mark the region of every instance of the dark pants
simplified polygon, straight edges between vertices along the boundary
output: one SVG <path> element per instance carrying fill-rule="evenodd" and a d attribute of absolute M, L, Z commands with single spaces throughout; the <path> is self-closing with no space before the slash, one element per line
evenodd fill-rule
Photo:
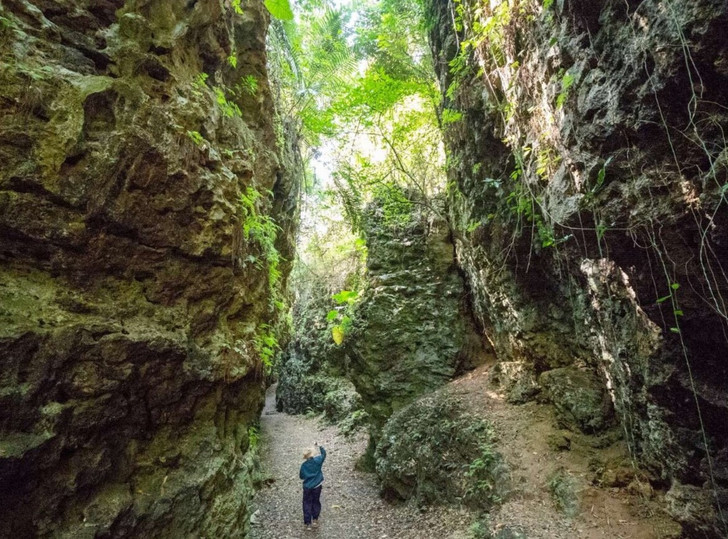
<path fill-rule="evenodd" d="M 303 488 L 303 504 L 304 524 L 311 524 L 312 520 L 318 520 L 321 510 L 320 496 L 321 494 L 322 486 L 317 487 L 312 489 Z"/>

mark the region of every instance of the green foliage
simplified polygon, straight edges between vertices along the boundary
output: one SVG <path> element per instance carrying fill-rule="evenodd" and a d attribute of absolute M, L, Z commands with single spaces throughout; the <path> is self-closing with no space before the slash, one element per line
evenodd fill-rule
<path fill-rule="evenodd" d="M 570 517 L 575 517 L 578 513 L 578 498 L 576 490 L 576 481 L 567 473 L 563 469 L 559 469 L 551 476 L 548 482 L 548 489 L 558 509 Z"/>
<path fill-rule="evenodd" d="M 5 17 L 1 16 L 0 17 L 0 31 L 4 31 L 14 26 L 14 25 L 13 21 Z"/>
<path fill-rule="evenodd" d="M 561 158 L 552 147 L 545 143 L 543 143 L 539 149 L 536 156 L 536 174 L 543 179 L 547 180 L 555 170 L 561 162 Z"/>
<path fill-rule="evenodd" d="M 486 425 L 485 440 L 480 445 L 480 455 L 468 465 L 465 475 L 469 480 L 464 496 L 464 501 L 477 506 L 485 501 L 487 505 L 493 505 L 501 502 L 500 489 L 496 482 L 501 479 L 500 472 L 502 465 L 502 458 L 490 441 L 495 437 L 490 425 Z"/>
<path fill-rule="evenodd" d="M 245 13 L 244 12 L 242 8 L 241 3 L 242 0 L 232 0 L 232 5 L 234 12 L 238 14 L 238 15 L 242 15 Z"/>
<path fill-rule="evenodd" d="M 264 0 L 264 3 L 269 12 L 275 17 L 281 20 L 288 21 L 292 20 L 294 17 L 289 0 Z"/>
<path fill-rule="evenodd" d="M 472 523 L 468 530 L 470 539 L 492 539 L 491 526 L 489 515 L 487 514 Z"/>
<path fill-rule="evenodd" d="M 214 86 L 213 89 L 216 98 L 216 102 L 225 116 L 230 117 L 241 117 L 242 113 L 238 105 L 235 103 L 227 99 L 225 91 L 221 86 Z"/>
<path fill-rule="evenodd" d="M 462 112 L 446 108 L 442 112 L 442 122 L 443 126 L 448 126 L 452 124 L 456 123 L 462 120 L 463 116 Z"/>
<path fill-rule="evenodd" d="M 656 303 L 660 304 L 673 297 L 673 293 L 679 289 L 680 287 L 679 283 L 671 283 L 670 286 L 671 292 L 670 292 L 666 295 L 661 297 L 656 300 Z"/>
<path fill-rule="evenodd" d="M 276 338 L 270 325 L 266 324 L 262 324 L 258 327 L 258 331 L 254 339 L 254 346 L 265 368 L 267 374 L 271 373 L 274 365 L 274 361 L 276 354 L 280 347 Z"/>
<path fill-rule="evenodd" d="M 228 99 L 227 92 L 234 96 L 235 92 L 224 86 L 215 85 L 211 88 L 215 96 L 215 102 L 226 117 L 241 117 L 242 113 L 238 105 L 234 102 Z M 208 74 L 203 72 L 196 75 L 192 83 L 193 90 L 192 94 L 198 97 L 202 97 L 209 88 L 207 82 L 209 78 Z M 228 63 L 234 67 L 237 65 L 237 58 L 235 55 L 228 57 Z"/>
<path fill-rule="evenodd" d="M 561 81 L 561 90 L 557 96 L 556 103 L 556 108 L 561 108 L 564 104 L 568 98 L 570 94 L 570 90 L 573 85 L 575 81 L 575 76 L 567 72 L 564 72 Z"/>
<path fill-rule="evenodd" d="M 338 304 L 350 304 L 354 302 L 358 297 L 358 292 L 346 290 L 343 290 L 340 292 L 332 295 L 332 299 Z"/>
<path fill-rule="evenodd" d="M 250 426 L 248 429 L 248 444 L 249 450 L 254 451 L 256 450 L 259 444 L 260 438 L 260 432 L 258 426 Z"/>
<path fill-rule="evenodd" d="M 356 59 L 347 41 L 346 14 L 343 9 L 336 9 L 324 3 L 319 9 L 308 9 L 299 13 L 300 22 L 295 25 L 289 22 L 273 21 L 271 37 L 272 49 L 271 62 L 274 75 L 283 89 L 281 97 L 289 114 L 293 114 L 301 121 L 304 140 L 312 146 L 319 145 L 321 134 L 329 134 L 333 128 L 333 115 L 329 109 L 331 102 L 349 86 L 350 76 L 357 68 Z"/>
<path fill-rule="evenodd" d="M 417 1 L 383 0 L 375 4 L 354 5 L 344 8 L 333 8 L 330 2 L 312 2 L 307 10 L 300 12 L 298 26 L 279 25 L 274 31 L 278 57 L 285 60 L 279 69 L 289 90 L 290 108 L 302 121 L 304 140 L 313 148 L 325 143 L 332 145 L 326 154 L 336 156 L 333 173 L 335 186 L 350 222 L 356 226 L 364 206 L 382 185 L 411 186 L 418 192 L 430 193 L 441 184 L 443 149 L 436 111 L 439 97 L 421 19 L 422 6 Z M 354 29 L 349 22 L 353 10 L 358 18 Z M 445 120 L 457 121 L 457 114 L 453 111 Z"/>
<path fill-rule="evenodd" d="M 243 92 L 253 96 L 257 93 L 258 87 L 258 79 L 253 75 L 247 75 L 240 80 L 239 87 Z"/>
<path fill-rule="evenodd" d="M 504 67 L 506 63 L 506 57 L 504 48 L 505 40 L 505 29 L 511 21 L 511 10 L 508 2 L 502 2 L 493 9 L 486 3 L 471 3 L 460 0 L 455 0 L 455 27 L 458 32 L 465 33 L 465 37 L 460 42 L 460 47 L 458 53 L 449 63 L 451 73 L 455 76 L 455 80 L 448 89 L 446 94 L 449 99 L 453 98 L 459 87 L 461 81 L 474 74 L 475 64 L 472 60 L 473 53 L 484 46 L 486 50 L 484 59 L 497 67 Z"/>
<path fill-rule="evenodd" d="M 329 311 L 326 318 L 328 322 L 336 322 L 331 328 L 332 337 L 337 345 L 342 344 L 347 334 L 349 334 L 353 324 L 353 306 L 359 296 L 357 291 L 342 290 L 341 292 L 332 295 L 332 299 L 338 306 L 345 306 L 344 312 L 335 309 Z"/>
<path fill-rule="evenodd" d="M 613 157 L 609 157 L 599 171 L 597 177 L 596 188 L 598 189 L 602 187 L 605 181 L 607 168 L 612 161 Z"/>
<path fill-rule="evenodd" d="M 227 60 L 228 62 L 231 67 L 235 69 L 237 66 L 237 57 L 234 53 L 227 58 Z"/>
<path fill-rule="evenodd" d="M 186 133 L 187 135 L 197 146 L 201 146 L 205 141 L 204 137 L 197 131 L 193 131 L 189 130 Z"/>
<path fill-rule="evenodd" d="M 199 97 L 203 95 L 203 91 L 207 89 L 207 80 L 210 76 L 208 74 L 203 72 L 196 75 L 196 76 L 192 83 L 193 89 L 193 94 Z"/>
<path fill-rule="evenodd" d="M 281 276 L 279 265 L 281 261 L 280 255 L 275 246 L 278 232 L 280 228 L 270 216 L 258 210 L 258 205 L 263 199 L 261 193 L 252 186 L 248 186 L 246 190 L 240 197 L 243 215 L 243 231 L 245 239 L 255 241 L 259 246 L 263 257 L 254 259 L 258 267 L 262 269 L 266 264 L 268 273 L 268 280 L 272 301 L 275 302 L 277 298 L 276 286 Z M 272 196 L 271 192 L 267 193 Z"/>

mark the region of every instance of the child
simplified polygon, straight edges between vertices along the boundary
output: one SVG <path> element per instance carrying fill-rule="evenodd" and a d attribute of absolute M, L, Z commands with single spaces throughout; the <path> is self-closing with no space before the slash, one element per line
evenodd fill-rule
<path fill-rule="evenodd" d="M 319 446 L 316 442 L 315 445 L 320 451 L 320 456 L 313 457 L 314 450 L 308 448 L 303 455 L 304 461 L 301 466 L 299 476 L 303 483 L 303 502 L 304 524 L 307 530 L 309 531 L 318 526 L 318 520 L 321 509 L 320 496 L 324 479 L 321 469 L 326 456 L 326 452 L 323 446 Z"/>

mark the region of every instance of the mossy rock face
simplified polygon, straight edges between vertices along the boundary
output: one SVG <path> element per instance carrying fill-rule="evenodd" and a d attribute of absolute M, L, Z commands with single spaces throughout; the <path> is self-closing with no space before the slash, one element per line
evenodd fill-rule
<path fill-rule="evenodd" d="M 376 471 L 386 496 L 402 499 L 414 499 L 420 504 L 453 504 L 466 503 L 482 509 L 499 502 L 508 491 L 506 465 L 493 446 L 494 434 L 489 424 L 482 419 L 465 412 L 461 404 L 446 392 L 439 391 L 419 399 L 393 414 L 382 430 L 375 452 Z"/>
<path fill-rule="evenodd" d="M 349 359 L 347 374 L 357 388 L 376 429 L 380 428 L 392 413 L 421 395 L 438 388 L 456 375 L 483 362 L 485 355 L 480 338 L 475 331 L 465 298 L 465 285 L 455 263 L 453 248 L 447 223 L 419 209 L 414 195 L 408 215 L 389 216 L 386 202 L 376 198 L 367 208 L 362 222 L 368 250 L 367 269 L 367 283 L 356 306 L 351 334 L 343 346 Z"/>
<path fill-rule="evenodd" d="M 474 30 L 455 24 L 448 1 L 425 1 L 434 61 L 445 108 L 463 113 L 463 119 L 448 126 L 445 142 L 448 156 L 448 208 L 458 259 L 467 280 L 475 314 L 501 361 L 528 363 L 535 374 L 578 365 L 590 369 L 613 402 L 618 427 L 640 464 L 667 481 L 674 477 L 684 484 L 702 485 L 718 504 L 728 493 L 728 483 L 715 475 L 726 466 L 728 399 L 728 341 L 725 334 L 725 307 L 715 308 L 728 297 L 728 283 L 722 269 L 728 267 L 728 219 L 725 202 L 728 154 L 723 133 L 728 132 L 728 72 L 726 68 L 728 13 L 725 2 L 702 0 L 674 3 L 669 11 L 661 0 L 644 0 L 637 11 L 620 2 L 543 2 L 491 18 L 502 39 L 477 53 L 483 78 L 459 70 L 462 63 L 440 61 L 458 56 L 457 43 L 482 37 Z M 561 421 L 572 428 L 594 432 L 610 421 L 593 380 L 585 379 L 586 394 L 549 384 Z M 699 86 L 711 95 L 696 106 L 696 72 L 711 82 Z M 691 139 L 671 135 L 705 118 L 705 125 L 696 125 Z M 500 60 L 503 51 L 518 51 L 518 62 L 506 65 Z M 519 401 L 532 396 L 508 386 L 509 396 Z M 478 0 L 463 0 L 463 10 L 479 8 Z M 709 219 L 694 218 L 697 206 Z M 507 103 L 507 115 L 498 113 Z"/>
<path fill-rule="evenodd" d="M 327 313 L 338 306 L 331 299 L 330 284 L 325 282 L 306 283 L 306 292 L 293 310 L 294 338 L 282 359 L 277 394 L 278 409 L 289 412 L 324 411 L 331 419 L 347 417 L 347 425 L 360 423 L 366 418 L 372 424 L 375 437 L 390 415 L 423 394 L 438 388 L 458 374 L 484 361 L 485 353 L 467 308 L 464 283 L 457 269 L 447 223 L 422 210 L 420 205 L 407 199 L 407 194 L 401 192 L 395 203 L 376 197 L 365 209 L 361 224 L 367 247 L 366 273 L 359 279 L 358 298 L 345 310 L 351 318 L 351 325 L 340 344 L 335 343 L 331 332 L 334 322 L 327 322 Z M 362 407 L 366 415 L 359 413 L 355 407 Z"/>
<path fill-rule="evenodd" d="M 275 200 L 260 208 L 282 227 L 277 243 L 283 257 L 290 259 L 296 215 L 296 184 L 290 142 L 280 139 L 266 68 L 265 39 L 269 16 L 261 1 L 243 0 L 243 17 L 221 1 L 48 1 L 3 2 L 0 22 L 0 278 L 0 537 L 173 537 L 245 535 L 256 464 L 248 434 L 261 409 L 265 386 L 262 363 L 254 345 L 259 326 L 277 322 L 269 310 L 270 298 L 266 272 L 244 261 L 261 256 L 258 244 L 244 241 L 241 226 L 240 194 L 252 186 L 262 193 L 275 190 Z M 258 95 L 231 97 L 245 114 L 227 116 L 218 104 L 213 86 L 232 86 L 248 74 L 258 78 Z M 226 59 L 237 53 L 237 68 Z"/>

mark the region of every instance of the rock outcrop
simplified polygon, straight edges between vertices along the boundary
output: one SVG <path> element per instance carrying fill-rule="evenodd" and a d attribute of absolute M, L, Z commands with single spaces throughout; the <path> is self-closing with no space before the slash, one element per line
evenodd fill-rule
<path fill-rule="evenodd" d="M 356 306 L 351 336 L 345 344 L 348 362 L 347 375 L 361 396 L 375 430 L 380 428 L 393 412 L 411 402 L 417 397 L 438 388 L 456 375 L 485 361 L 486 355 L 468 309 L 463 279 L 455 263 L 453 247 L 447 223 L 429 211 L 421 210 L 415 196 L 403 214 L 391 216 L 386 201 L 377 199 L 369 205 L 363 216 L 362 226 L 368 249 L 367 268 L 367 283 Z"/>
<path fill-rule="evenodd" d="M 509 489 L 508 468 L 493 444 L 494 435 L 492 427 L 485 419 L 468 413 L 465 406 L 447 388 L 436 391 L 420 398 L 394 413 L 384 427 L 375 453 L 376 469 L 385 497 L 413 499 L 420 505 L 462 503 L 481 511 L 493 508 Z"/>
<path fill-rule="evenodd" d="M 291 148 L 277 119 L 266 69 L 265 41 L 269 15 L 261 2 L 134 0 L 52 1 L 5 0 L 0 7 L 0 292 L 0 531 L 2 537 L 227 537 L 244 536 L 254 463 L 250 431 L 262 407 L 265 375 L 261 357 L 261 336 L 274 321 L 273 295 L 289 271 L 284 262 L 270 272 L 274 257 L 259 236 L 244 233 L 242 225 L 271 214 L 282 228 L 275 245 L 289 259 L 295 223 L 296 183 Z M 243 211 L 242 194 L 253 200 L 254 211 Z"/>
<path fill-rule="evenodd" d="M 362 276 L 356 300 L 337 307 L 325 282 L 308 282 L 310 290 L 301 296 L 294 309 L 294 337 L 283 360 L 277 394 L 279 408 L 288 412 L 325 411 L 331 420 L 345 420 L 344 428 L 369 421 L 375 442 L 382 427 L 393 412 L 412 402 L 415 398 L 438 388 L 458 374 L 486 361 L 487 355 L 468 310 L 463 279 L 455 264 L 453 245 L 446 222 L 432 211 L 396 192 L 394 202 L 378 196 L 362 212 L 360 227 L 367 249 L 366 270 Z M 327 313 L 336 308 L 351 319 L 342 343 L 338 345 L 332 340 L 332 329 L 340 320 L 327 321 Z"/>
<path fill-rule="evenodd" d="M 575 417 L 584 403 L 574 402 L 574 392 L 556 390 L 553 382 L 565 372 L 580 370 L 589 387 L 588 401 L 603 402 L 594 380 L 612 400 L 618 422 L 634 456 L 653 473 L 654 483 L 674 493 L 669 508 L 690 536 L 718 537 L 728 533 L 728 444 L 726 388 L 728 384 L 726 298 L 728 294 L 728 213 L 726 206 L 728 151 L 723 134 L 728 126 L 726 87 L 728 83 L 728 6 L 721 0 L 624 2 L 616 0 L 581 2 L 566 0 L 492 3 L 428 1 L 427 24 L 445 108 L 452 110 L 445 134 L 449 153 L 450 213 L 457 240 L 457 255 L 473 294 L 475 313 L 509 371 L 523 375 L 509 384 L 520 394 L 531 394 L 535 379 L 548 382 L 545 395 L 579 427 L 592 431 L 608 426 L 608 415 Z"/>

